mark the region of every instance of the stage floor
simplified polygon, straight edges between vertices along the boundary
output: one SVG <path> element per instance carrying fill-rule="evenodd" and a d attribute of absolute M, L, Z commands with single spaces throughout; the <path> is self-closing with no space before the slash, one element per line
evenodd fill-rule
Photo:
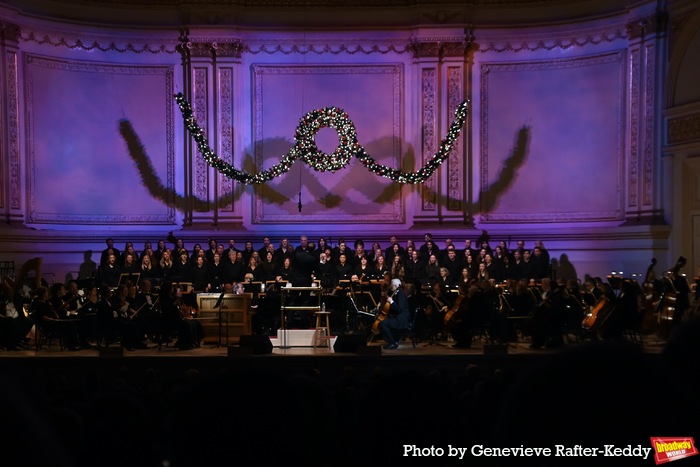
<path fill-rule="evenodd" d="M 498 346 L 492 346 L 484 340 L 475 339 L 471 348 L 454 348 L 452 339 L 435 342 L 418 341 L 414 347 L 410 340 L 404 340 L 397 350 L 387 350 L 380 348 L 385 344 L 380 338 L 369 342 L 367 354 L 385 357 L 478 355 L 488 353 L 503 355 L 525 355 L 532 356 L 553 354 L 574 346 L 587 343 L 585 340 L 578 342 L 572 336 L 563 347 L 552 349 L 548 348 L 532 349 L 528 338 Z M 238 347 L 237 343 L 233 342 L 229 345 L 205 344 L 198 348 L 187 350 L 181 350 L 169 345 L 164 345 L 159 349 L 157 344 L 149 343 L 148 348 L 131 351 L 124 350 L 122 357 L 127 358 L 177 358 L 181 357 L 196 358 L 229 357 L 229 347 Z M 96 358 L 101 356 L 99 349 L 84 349 L 77 351 L 62 350 L 55 342 L 51 347 L 44 347 L 39 351 L 32 348 L 26 350 L 12 351 L 0 350 L 0 358 L 32 358 L 36 357 L 57 358 Z M 331 347 L 322 347 L 301 346 L 286 348 L 273 347 L 272 352 L 266 356 L 309 356 L 339 357 L 358 352 L 337 352 Z M 655 335 L 644 336 L 642 345 L 637 344 L 644 353 L 657 354 L 661 352 L 666 341 Z M 113 344 L 108 349 L 117 352 L 119 348 Z"/>

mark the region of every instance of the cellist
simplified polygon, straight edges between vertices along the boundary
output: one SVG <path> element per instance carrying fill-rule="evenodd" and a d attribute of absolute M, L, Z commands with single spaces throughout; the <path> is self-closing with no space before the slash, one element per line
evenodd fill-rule
<path fill-rule="evenodd" d="M 391 280 L 389 292 L 386 299 L 389 304 L 389 311 L 388 316 L 379 324 L 382 335 L 387 343 L 383 348 L 386 349 L 397 349 L 399 345 L 398 338 L 398 334 L 402 331 L 408 329 L 410 313 L 407 297 L 401 288 L 402 284 L 400 279 L 395 278 Z"/>
<path fill-rule="evenodd" d="M 474 322 L 475 313 L 470 313 L 469 307 L 472 297 L 478 293 L 478 287 L 470 281 L 460 281 L 459 286 L 459 295 L 455 301 L 454 307 L 447 312 L 445 324 L 452 336 L 455 342 L 452 347 L 459 348 L 471 348 L 472 338 L 472 329 L 475 323 Z"/>

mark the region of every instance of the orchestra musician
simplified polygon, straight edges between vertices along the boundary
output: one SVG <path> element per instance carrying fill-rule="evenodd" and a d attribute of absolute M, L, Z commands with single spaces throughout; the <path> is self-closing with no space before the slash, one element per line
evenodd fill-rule
<path fill-rule="evenodd" d="M 672 284 L 676 298 L 672 322 L 674 327 L 679 326 L 682 322 L 685 313 L 690 306 L 690 300 L 689 295 L 691 291 L 686 277 L 680 271 L 682 267 L 686 264 L 686 259 L 681 256 L 674 267 L 669 272 L 669 278 Z"/>
<path fill-rule="evenodd" d="M 472 342 L 472 332 L 477 314 L 476 310 L 470 310 L 474 305 L 474 298 L 479 292 L 477 285 L 471 281 L 460 281 L 459 286 L 459 295 L 456 301 L 456 310 L 451 310 L 452 314 L 447 320 L 446 325 L 455 342 L 452 347 L 459 348 L 471 348 Z"/>
<path fill-rule="evenodd" d="M 544 346 L 551 348 L 556 348 L 564 345 L 563 336 L 565 327 L 566 313 L 568 294 L 564 283 L 559 284 L 555 287 L 551 287 L 551 280 L 548 278 L 544 278 L 541 283 L 542 295 L 542 301 L 537 304 L 529 324 L 532 341 L 530 348 L 538 349 Z"/>
<path fill-rule="evenodd" d="M 177 340 L 174 346 L 179 349 L 184 350 L 188 350 L 199 346 L 201 340 L 204 336 L 203 329 L 200 322 L 195 320 L 193 315 L 196 311 L 183 303 L 182 296 L 182 288 L 178 285 L 174 286 L 171 282 L 167 281 L 162 284 L 159 296 L 159 300 L 161 304 L 161 328 L 162 338 L 167 338 L 173 332 L 177 334 Z"/>
<path fill-rule="evenodd" d="M 35 297 L 30 305 L 29 310 L 30 315 L 36 324 L 59 334 L 65 346 L 71 351 L 75 351 L 80 350 L 78 333 L 74 321 L 68 320 L 61 318 L 51 305 L 49 301 L 49 291 L 46 287 L 40 286 L 35 291 Z"/>
<path fill-rule="evenodd" d="M 402 284 L 399 279 L 391 279 L 389 293 L 387 294 L 386 301 L 389 305 L 388 316 L 380 322 L 379 326 L 383 337 L 386 342 L 384 349 L 397 349 L 399 345 L 398 338 L 398 333 L 408 328 L 409 324 L 410 312 L 407 298 L 405 294 L 401 289 Z"/>

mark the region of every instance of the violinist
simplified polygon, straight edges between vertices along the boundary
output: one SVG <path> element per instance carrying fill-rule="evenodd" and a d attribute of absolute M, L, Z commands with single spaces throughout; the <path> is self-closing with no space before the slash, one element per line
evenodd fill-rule
<path fill-rule="evenodd" d="M 398 338 L 398 333 L 404 330 L 408 329 L 410 313 L 407 297 L 401 288 L 402 284 L 399 279 L 391 279 L 389 291 L 386 300 L 389 305 L 388 315 L 379 325 L 381 333 L 387 344 L 382 348 L 387 350 L 397 349 L 399 345 Z"/>
<path fill-rule="evenodd" d="M 445 327 L 445 316 L 447 311 L 451 309 L 452 304 L 447 295 L 447 287 L 441 280 L 433 284 L 430 291 L 429 296 L 434 311 L 427 316 L 427 323 L 431 330 L 433 335 L 436 336 L 441 337 Z"/>
<path fill-rule="evenodd" d="M 89 299 L 85 294 L 83 290 L 79 289 L 78 285 L 76 281 L 70 281 L 67 287 L 67 291 L 63 297 L 63 301 L 67 319 L 75 319 L 80 339 L 80 344 L 82 348 L 94 348 L 87 340 L 95 336 L 96 322 L 96 315 L 89 310 L 84 308 Z"/>
<path fill-rule="evenodd" d="M 143 335 L 138 325 L 131 318 L 135 311 L 130 307 L 129 288 L 133 287 L 135 297 L 135 286 L 128 282 L 118 286 L 112 297 L 112 321 L 105 322 L 108 330 L 112 333 L 117 331 L 121 338 L 121 346 L 125 349 L 131 351 L 137 348 L 146 348 L 145 344 L 142 343 Z"/>

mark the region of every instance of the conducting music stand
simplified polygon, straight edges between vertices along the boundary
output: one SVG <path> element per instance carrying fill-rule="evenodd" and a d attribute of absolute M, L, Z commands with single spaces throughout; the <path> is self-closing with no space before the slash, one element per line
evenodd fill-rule
<path fill-rule="evenodd" d="M 223 310 L 223 306 L 224 296 L 226 295 L 226 291 L 223 291 L 220 295 L 214 307 L 216 309 L 218 309 L 218 344 L 214 347 L 221 347 L 222 343 L 222 338 L 223 322 L 222 318 Z M 228 347 L 228 326 L 227 330 L 226 343 Z"/>

